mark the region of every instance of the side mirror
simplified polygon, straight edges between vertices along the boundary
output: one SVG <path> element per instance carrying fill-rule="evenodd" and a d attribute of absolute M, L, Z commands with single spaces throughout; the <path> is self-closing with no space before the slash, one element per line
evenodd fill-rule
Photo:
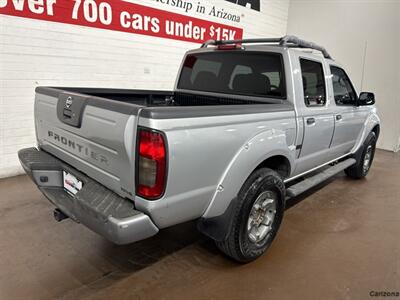
<path fill-rule="evenodd" d="M 375 103 L 375 97 L 374 93 L 368 92 L 361 92 L 361 93 L 358 100 L 358 104 L 359 106 L 363 106 L 374 105 Z"/>

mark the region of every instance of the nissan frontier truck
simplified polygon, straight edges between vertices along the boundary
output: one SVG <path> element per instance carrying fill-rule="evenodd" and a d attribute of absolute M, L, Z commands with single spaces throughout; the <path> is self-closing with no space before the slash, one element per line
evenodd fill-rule
<path fill-rule="evenodd" d="M 239 262 L 249 262 L 261 256 L 271 244 L 279 229 L 285 210 L 285 202 L 344 170 L 349 177 L 359 179 L 367 175 L 372 163 L 380 130 L 380 121 L 376 111 L 374 93 L 363 92 L 359 94 L 344 68 L 330 57 L 329 53 L 322 47 L 293 36 L 279 38 L 226 41 L 207 41 L 201 48 L 186 52 L 173 91 L 153 91 L 92 88 L 36 87 L 35 120 L 38 147 L 20 150 L 19 156 L 22 166 L 42 192 L 55 207 L 54 215 L 57 221 L 69 218 L 86 226 L 116 244 L 128 244 L 154 236 L 162 229 L 191 220 L 196 220 L 200 231 L 215 241 L 217 246 L 228 256 Z"/>

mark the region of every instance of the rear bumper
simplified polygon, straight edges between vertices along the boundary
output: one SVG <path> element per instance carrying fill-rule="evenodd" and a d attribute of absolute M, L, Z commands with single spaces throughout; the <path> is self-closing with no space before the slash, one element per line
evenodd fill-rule
<path fill-rule="evenodd" d="M 18 154 L 21 164 L 26 172 L 31 178 L 46 197 L 58 208 L 66 215 L 75 221 L 81 223 L 116 244 L 128 244 L 148 238 L 158 233 L 159 229 L 155 226 L 150 217 L 143 213 L 136 210 L 132 202 L 119 196 L 92 179 L 83 174 L 49 154 L 35 148 L 22 149 Z M 83 188 L 73 197 L 63 190 L 63 171 L 66 171 L 74 175 L 83 182 Z"/>

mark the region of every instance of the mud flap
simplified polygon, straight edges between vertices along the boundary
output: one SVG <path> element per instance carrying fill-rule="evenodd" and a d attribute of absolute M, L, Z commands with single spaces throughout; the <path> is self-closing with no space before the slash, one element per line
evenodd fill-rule
<path fill-rule="evenodd" d="M 216 217 L 208 218 L 200 218 L 197 223 L 197 227 L 200 232 L 214 240 L 218 242 L 221 242 L 226 240 L 229 234 L 232 227 L 233 216 L 237 202 L 237 198 L 233 198 L 225 212 L 221 215 Z"/>

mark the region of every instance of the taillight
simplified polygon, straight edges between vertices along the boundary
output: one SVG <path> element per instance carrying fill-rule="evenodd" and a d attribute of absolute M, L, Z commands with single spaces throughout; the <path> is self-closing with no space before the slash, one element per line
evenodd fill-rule
<path fill-rule="evenodd" d="M 240 44 L 222 44 L 224 45 L 220 45 L 216 48 L 219 50 L 230 50 L 241 49 L 242 47 L 242 45 Z"/>
<path fill-rule="evenodd" d="M 150 200 L 155 200 L 160 198 L 164 194 L 166 179 L 166 151 L 166 142 L 163 135 L 161 133 L 147 129 L 140 128 L 138 136 L 138 147 L 137 154 L 138 152 L 137 181 L 137 195 Z"/>

